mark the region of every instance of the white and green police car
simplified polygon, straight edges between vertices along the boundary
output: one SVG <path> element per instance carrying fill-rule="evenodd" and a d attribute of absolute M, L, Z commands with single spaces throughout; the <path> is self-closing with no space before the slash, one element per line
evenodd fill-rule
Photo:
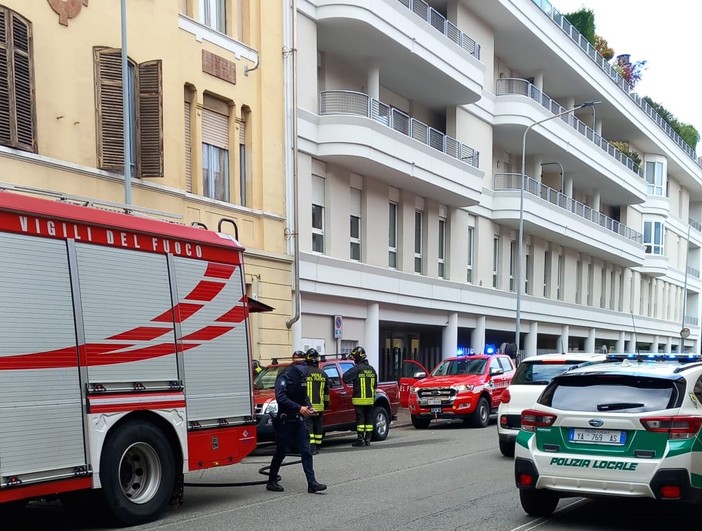
<path fill-rule="evenodd" d="M 607 362 L 573 370 L 554 378 L 531 408 L 522 412 L 521 427 L 515 445 L 515 477 L 523 509 L 532 516 L 547 516 L 553 513 L 560 498 L 576 496 L 594 497 L 650 498 L 662 500 L 702 501 L 702 356 L 682 354 L 678 355 L 609 355 Z"/>

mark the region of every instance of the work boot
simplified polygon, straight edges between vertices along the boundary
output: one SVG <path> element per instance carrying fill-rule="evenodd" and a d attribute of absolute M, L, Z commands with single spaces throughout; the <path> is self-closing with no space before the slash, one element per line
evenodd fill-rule
<path fill-rule="evenodd" d="M 276 481 L 269 481 L 266 486 L 266 490 L 274 492 L 283 492 L 284 490 L 283 486 L 281 485 Z"/>
<path fill-rule="evenodd" d="M 358 433 L 358 440 L 350 445 L 353 447 L 364 447 L 365 445 L 364 436 L 362 433 Z"/>
<path fill-rule="evenodd" d="M 313 455 L 317 455 L 319 452 L 316 445 L 311 445 L 311 454 Z"/>
<path fill-rule="evenodd" d="M 327 489 L 327 485 L 319 483 L 315 481 L 315 482 L 312 483 L 308 485 L 308 493 L 316 493 Z"/>
<path fill-rule="evenodd" d="M 364 439 L 365 445 L 365 446 L 369 447 L 371 443 L 371 438 L 372 434 L 371 432 L 367 432 L 365 435 L 365 441 Z"/>

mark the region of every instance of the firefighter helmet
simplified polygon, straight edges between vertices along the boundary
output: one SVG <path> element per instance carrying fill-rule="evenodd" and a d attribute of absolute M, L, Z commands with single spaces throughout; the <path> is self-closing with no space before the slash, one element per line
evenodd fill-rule
<path fill-rule="evenodd" d="M 301 350 L 295 350 L 292 355 L 292 359 L 293 363 L 300 363 L 305 361 L 305 353 Z"/>
<path fill-rule="evenodd" d="M 357 346 L 351 351 L 350 355 L 353 360 L 357 363 L 361 361 L 367 360 L 367 356 L 365 351 L 363 347 L 359 346 Z"/>
<path fill-rule="evenodd" d="M 311 348 L 306 351 L 305 356 L 305 360 L 309 363 L 317 364 L 320 360 L 320 355 L 318 351 L 314 348 Z"/>

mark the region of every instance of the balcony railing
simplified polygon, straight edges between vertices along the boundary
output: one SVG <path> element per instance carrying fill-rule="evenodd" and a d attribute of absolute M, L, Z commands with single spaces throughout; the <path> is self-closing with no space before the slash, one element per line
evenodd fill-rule
<path fill-rule="evenodd" d="M 655 110 L 641 97 L 635 92 L 632 86 L 628 84 L 611 64 L 605 59 L 600 54 L 558 10 L 554 8 L 548 0 L 532 0 L 546 15 L 588 55 L 618 86 L 626 94 L 698 165 L 702 167 L 702 161 L 697 159 L 695 149 L 689 146 Z"/>
<path fill-rule="evenodd" d="M 390 128 L 476 168 L 479 168 L 479 152 L 465 145 L 399 110 L 372 98 L 362 92 L 340 90 L 325 91 L 320 94 L 320 115 L 354 115 L 367 117 Z"/>
<path fill-rule="evenodd" d="M 598 225 L 605 229 L 623 236 L 637 243 L 643 243 L 642 234 L 594 209 L 525 175 L 524 182 L 524 191 Z M 520 190 L 521 174 L 508 173 L 508 174 L 494 174 L 494 191 Z"/>
<path fill-rule="evenodd" d="M 399 2 L 428 23 L 478 60 L 480 60 L 480 45 L 461 31 L 453 24 L 437 11 L 431 7 L 423 0 L 399 0 Z"/>
<path fill-rule="evenodd" d="M 694 326 L 698 326 L 699 324 L 699 318 L 695 316 L 690 315 L 686 315 L 684 319 L 685 323 L 686 324 Z"/>
<path fill-rule="evenodd" d="M 567 110 L 528 81 L 523 79 L 515 78 L 499 78 L 497 84 L 497 95 L 514 94 L 527 96 L 554 114 L 563 113 Z M 583 122 L 571 113 L 560 116 L 561 120 L 567 123 L 578 132 L 635 173 L 643 177 L 643 169 Z"/>
<path fill-rule="evenodd" d="M 700 271 L 699 269 L 692 266 L 687 266 L 687 271 L 688 275 L 699 279 L 700 277 Z"/>

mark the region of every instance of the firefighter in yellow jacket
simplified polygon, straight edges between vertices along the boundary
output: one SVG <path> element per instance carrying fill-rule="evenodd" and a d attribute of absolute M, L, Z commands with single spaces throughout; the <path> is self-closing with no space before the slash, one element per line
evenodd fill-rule
<path fill-rule="evenodd" d="M 370 446 L 373 429 L 373 413 L 377 382 L 377 374 L 374 368 L 369 364 L 366 353 L 363 347 L 357 346 L 351 351 L 351 357 L 356 365 L 343 374 L 343 381 L 349 384 L 353 384 L 352 402 L 356 412 L 356 427 L 358 440 L 351 445 L 355 447 Z"/>
<path fill-rule="evenodd" d="M 307 395 L 310 403 L 316 414 L 305 418 L 309 433 L 311 450 L 313 455 L 318 454 L 323 438 L 323 414 L 325 410 L 329 408 L 329 392 L 330 382 L 325 372 L 319 368 L 320 355 L 316 349 L 311 348 L 306 351 L 305 358 L 308 369 L 308 373 L 306 381 Z"/>

